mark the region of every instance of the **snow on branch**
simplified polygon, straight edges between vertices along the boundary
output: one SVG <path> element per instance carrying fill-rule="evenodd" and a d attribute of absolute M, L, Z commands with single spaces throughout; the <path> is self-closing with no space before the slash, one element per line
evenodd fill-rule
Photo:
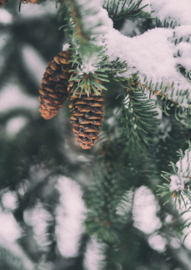
<path fill-rule="evenodd" d="M 112 20 L 108 18 L 106 10 L 102 8 L 101 3 L 102 2 L 98 2 L 89 0 L 69 0 L 70 7 L 70 11 L 75 25 L 76 32 L 74 36 L 72 41 L 75 46 L 77 55 L 78 53 L 82 61 L 81 66 L 82 73 L 87 73 L 85 74 L 93 73 L 97 71 L 101 65 L 100 63 L 105 55 L 104 53 L 105 51 L 101 49 L 102 43 L 100 43 L 100 36 L 106 33 L 108 27 L 112 28 L 113 24 Z M 105 17 L 107 19 L 105 22 Z"/>
<path fill-rule="evenodd" d="M 124 36 L 114 29 L 110 27 L 105 37 L 105 41 L 110 62 L 118 57 L 123 61 L 128 63 L 129 70 L 125 73 L 123 73 L 123 77 L 131 77 L 133 73 L 139 72 L 139 77 L 143 83 L 145 76 L 146 76 L 148 81 L 152 81 L 153 85 L 163 82 L 164 85 L 168 85 L 174 83 L 175 90 L 188 89 L 191 91 L 191 85 L 177 69 L 176 67 L 181 64 L 187 70 L 191 70 L 191 44 L 186 42 L 182 42 L 176 45 L 171 40 L 179 28 L 178 26 L 174 29 L 156 28 L 148 31 L 141 35 L 131 38 Z M 181 57 L 174 57 L 179 50 Z M 186 99 L 184 106 L 187 107 L 189 106 Z"/>
<path fill-rule="evenodd" d="M 81 69 L 83 73 L 94 73 L 101 68 L 101 60 L 107 55 L 109 64 L 117 59 L 128 64 L 128 71 L 121 74 L 118 72 L 115 76 L 120 77 L 131 78 L 133 74 L 138 73 L 139 78 L 139 82 L 144 88 L 145 82 L 150 82 L 149 89 L 154 93 L 160 94 L 165 98 L 170 100 L 184 108 L 190 108 L 191 98 L 191 86 L 189 78 L 191 67 L 191 44 L 189 41 L 191 30 L 191 17 L 188 17 L 187 7 L 191 5 L 188 0 L 184 0 L 179 13 L 175 11 L 174 6 L 179 7 L 181 2 L 177 0 L 170 0 L 167 5 L 163 0 L 163 4 L 157 4 L 152 0 L 144 0 L 141 5 L 146 4 L 153 9 L 156 8 L 156 13 L 160 19 L 166 19 L 169 12 L 169 18 L 174 18 L 179 25 L 174 28 L 155 28 L 132 38 L 123 35 L 113 27 L 113 23 L 107 12 L 102 6 L 105 2 L 102 0 L 97 1 L 87 0 L 69 0 L 77 11 L 73 12 L 78 36 L 82 33 L 86 36 L 86 42 L 80 42 L 79 55 L 82 60 Z M 115 2 L 123 4 L 125 2 L 125 9 L 132 1 L 121 0 Z M 159 87 L 163 82 L 163 88 Z"/>
<path fill-rule="evenodd" d="M 102 41 L 107 49 L 106 53 L 110 62 L 119 57 L 120 61 L 128 63 L 128 71 L 122 75 L 118 74 L 116 75 L 129 78 L 138 71 L 140 81 L 139 82 L 143 84 L 145 77 L 148 82 L 152 81 L 151 88 L 152 91 L 155 87 L 156 93 L 161 92 L 160 86 L 163 81 L 163 87 L 168 87 L 168 95 L 160 94 L 183 107 L 190 107 L 191 97 L 190 95 L 191 91 L 191 86 L 190 82 L 182 73 L 178 67 L 181 65 L 187 72 L 191 69 L 191 44 L 189 41 L 191 31 L 191 27 L 189 19 L 183 20 L 184 15 L 188 17 L 185 4 L 182 14 L 175 13 L 172 17 L 183 23 L 183 25 L 177 26 L 174 29 L 170 28 L 156 28 L 148 31 L 141 35 L 131 38 L 123 35 L 112 27 L 111 24 L 107 23 L 107 31 L 102 38 Z M 164 8 L 159 5 L 158 4 L 157 15 L 162 8 L 164 16 Z M 166 5 L 165 12 L 169 11 L 169 5 Z M 103 20 L 105 22 L 110 20 L 108 16 Z M 174 2 L 171 1 L 172 6 Z M 166 18 L 165 16 L 160 18 Z"/>
<path fill-rule="evenodd" d="M 180 25 L 190 25 L 191 23 L 191 18 L 190 14 L 191 8 L 191 1 L 189 0 L 167 0 L 169 1 L 163 0 L 158 1 L 154 0 L 148 0 L 150 3 L 152 10 L 154 10 L 157 17 L 161 20 L 169 19 L 170 20 L 174 20 Z"/>
<path fill-rule="evenodd" d="M 144 12 L 152 13 L 151 12 L 151 7 L 149 1 L 150 0 L 141 0 L 143 1 L 137 0 L 100 0 L 105 8 L 107 5 L 109 8 L 110 9 L 115 5 L 118 11 L 119 9 L 119 11 L 127 9 L 133 5 L 136 5 L 137 3 L 142 2 L 139 4 L 139 8 L 141 8 L 145 7 Z"/>
<path fill-rule="evenodd" d="M 123 18 L 127 18 L 128 20 L 132 20 L 136 18 L 151 18 L 151 8 L 149 2 L 146 0 L 136 0 L 138 1 L 132 0 L 107 0 L 103 1 L 103 7 L 107 9 L 109 16 L 110 17 L 115 21 L 120 19 Z"/>
<path fill-rule="evenodd" d="M 169 196 L 166 201 L 165 204 L 170 201 L 172 197 L 179 200 L 178 201 L 178 202 L 181 207 L 181 201 L 183 201 L 184 205 L 190 204 L 191 200 L 191 194 L 190 190 L 191 186 L 191 143 L 189 140 L 188 142 L 189 146 L 185 153 L 180 149 L 178 152 L 179 157 L 179 161 L 175 164 L 171 162 L 170 166 L 172 166 L 173 170 L 174 173 L 163 172 L 162 177 L 167 180 L 168 183 L 163 183 L 163 185 L 158 185 L 159 188 L 157 192 L 161 197 L 165 196 Z M 189 199 L 187 200 L 189 201 L 185 202 L 185 198 Z"/>
<path fill-rule="evenodd" d="M 180 158 L 180 159 L 176 164 L 177 170 L 176 174 L 170 176 L 171 181 L 170 184 L 170 191 L 175 191 L 177 192 L 185 189 L 185 185 L 191 180 L 191 144 L 189 148 L 189 149 L 186 150 L 184 156 L 181 149 L 179 152 Z"/>

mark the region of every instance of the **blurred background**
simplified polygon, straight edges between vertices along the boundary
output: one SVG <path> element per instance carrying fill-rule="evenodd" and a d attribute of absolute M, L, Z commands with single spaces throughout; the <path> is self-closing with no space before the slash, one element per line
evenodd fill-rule
<path fill-rule="evenodd" d="M 21 12 L 18 11 L 19 2 L 11 0 L 0 8 L 0 270 L 62 270 L 69 269 L 78 270 L 82 269 L 89 270 L 109 269 L 144 270 L 166 269 L 172 270 L 191 269 L 191 241 L 188 236 L 184 246 L 176 235 L 172 236 L 169 231 L 178 228 L 179 221 L 178 214 L 170 205 L 163 209 L 154 192 L 158 180 L 153 178 L 150 182 L 144 175 L 139 175 L 135 183 L 136 189 L 131 219 L 125 229 L 124 240 L 129 244 L 122 243 L 115 258 L 115 262 L 105 266 L 106 256 L 114 256 L 106 252 L 108 247 L 104 241 L 97 241 L 95 237 L 88 234 L 84 223 L 88 211 L 83 200 L 83 196 L 89 186 L 92 170 L 96 163 L 95 152 L 99 159 L 98 144 L 90 150 L 82 150 L 75 140 L 69 120 L 68 102 L 66 102 L 55 118 L 47 121 L 40 116 L 39 110 L 38 91 L 47 63 L 62 50 L 63 43 L 67 41 L 63 30 L 57 31 L 63 23 L 64 15 L 58 16 L 60 6 L 56 7 L 55 2 L 46 2 L 39 5 L 21 4 Z M 106 109 L 104 126 L 105 140 L 112 140 L 116 133 L 116 112 L 119 107 L 121 100 L 116 98 L 121 89 L 112 81 L 109 87 L 110 93 L 105 95 L 105 103 Z M 115 24 L 116 28 L 121 30 L 124 35 L 134 36 L 145 31 L 151 20 L 142 20 L 141 22 L 121 21 Z M 180 127 L 174 123 L 173 129 L 161 131 L 161 141 L 166 132 L 173 132 Z M 180 141 L 173 138 L 175 151 L 180 145 Z M 126 212 L 131 206 L 125 205 Z M 119 206 L 118 212 L 122 211 Z"/>

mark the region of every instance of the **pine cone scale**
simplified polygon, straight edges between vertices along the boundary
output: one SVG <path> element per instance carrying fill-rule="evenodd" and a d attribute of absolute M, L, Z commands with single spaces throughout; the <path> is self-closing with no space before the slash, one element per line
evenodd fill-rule
<path fill-rule="evenodd" d="M 84 149 L 89 149 L 95 144 L 95 140 L 99 138 L 97 136 L 100 132 L 100 128 L 102 125 L 101 120 L 103 120 L 103 110 L 104 108 L 103 103 L 104 99 L 102 98 L 103 94 L 102 92 L 98 90 L 100 96 L 98 96 L 92 91 L 87 97 L 87 94 L 79 89 L 76 92 L 74 96 L 73 94 L 78 83 L 74 81 L 70 81 L 68 85 L 68 91 L 71 96 L 70 101 L 69 107 L 71 112 L 71 122 L 73 127 L 73 131 L 80 146 Z"/>
<path fill-rule="evenodd" d="M 39 91 L 40 95 L 39 100 L 41 101 L 40 104 L 40 108 L 41 116 L 45 118 L 45 119 L 49 119 L 55 116 L 60 108 L 62 107 L 64 102 L 68 97 L 67 89 L 68 79 L 70 75 L 69 73 L 70 67 L 69 60 L 71 55 L 69 51 L 63 51 L 56 56 L 49 62 L 48 62 L 46 70 L 43 76 Z"/>

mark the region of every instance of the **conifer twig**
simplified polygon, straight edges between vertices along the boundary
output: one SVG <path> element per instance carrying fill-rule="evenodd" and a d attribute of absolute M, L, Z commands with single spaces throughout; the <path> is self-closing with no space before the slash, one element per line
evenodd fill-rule
<path fill-rule="evenodd" d="M 70 5 L 71 9 L 71 15 L 76 26 L 75 29 L 76 27 L 76 33 L 78 37 L 82 40 L 84 40 L 89 41 L 90 39 L 83 30 L 83 28 L 80 22 L 81 21 L 80 19 L 80 15 L 76 6 L 77 5 L 75 0 L 69 0 Z"/>
<path fill-rule="evenodd" d="M 164 94 L 163 92 L 162 94 L 163 89 L 155 90 L 151 89 L 147 86 L 143 85 L 145 84 L 137 83 L 138 82 L 134 83 L 137 84 L 137 85 L 147 89 L 148 90 L 157 95 L 161 95 L 159 96 L 166 98 L 170 101 L 176 104 L 180 104 L 174 100 L 170 99 L 171 98 L 168 98 L 167 94 L 172 86 L 172 83 L 167 90 L 168 91 Z"/>

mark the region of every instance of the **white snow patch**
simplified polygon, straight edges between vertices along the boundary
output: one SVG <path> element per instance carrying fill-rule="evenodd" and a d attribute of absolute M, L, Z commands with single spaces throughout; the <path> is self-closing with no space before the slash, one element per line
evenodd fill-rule
<path fill-rule="evenodd" d="M 12 243 L 17 239 L 20 237 L 21 233 L 20 227 L 19 226 L 15 220 L 12 214 L 11 213 L 7 213 L 3 212 L 0 210 L 0 225 L 1 223 L 0 230 L 0 237 L 4 238 L 6 242 Z"/>
<path fill-rule="evenodd" d="M 26 125 L 27 121 L 28 120 L 24 117 L 19 116 L 21 117 L 16 117 L 9 120 L 6 126 L 6 132 L 9 137 L 13 137 L 14 136 Z"/>
<path fill-rule="evenodd" d="M 7 24 L 12 22 L 12 16 L 8 11 L 4 9 L 0 9 L 0 23 L 2 23 Z"/>
<path fill-rule="evenodd" d="M 38 99 L 35 98 L 25 94 L 20 91 L 18 86 L 16 85 L 10 84 L 5 87 L 2 90 L 0 94 L 0 112 L 19 107 L 23 107 L 29 109 L 37 111 L 39 106 L 39 104 Z"/>
<path fill-rule="evenodd" d="M 7 191 L 9 192 L 7 192 L 2 195 L 2 199 L 3 207 L 4 207 L 9 210 L 14 210 L 17 206 L 17 200 L 15 192 Z"/>
<path fill-rule="evenodd" d="M 42 203 L 38 203 L 34 208 L 30 210 L 26 210 L 24 213 L 24 217 L 25 221 L 28 225 L 33 227 L 34 234 L 34 238 L 38 244 L 38 245 L 43 247 L 46 246 L 47 242 L 47 238 L 46 233 L 47 224 L 52 218 L 50 214 L 47 210 L 45 210 L 41 204 Z"/>
<path fill-rule="evenodd" d="M 113 22 L 108 16 L 108 14 L 106 10 L 101 7 L 101 3 L 96 1 L 83 0 L 79 0 L 78 3 L 80 6 L 80 11 L 82 18 L 83 16 L 83 21 L 82 25 L 85 32 L 90 30 L 92 34 L 91 37 L 91 41 L 90 39 L 91 44 L 99 46 L 103 46 L 103 36 L 106 32 L 107 34 L 107 29 L 113 27 Z M 86 74 L 93 73 L 97 69 L 99 69 L 99 63 L 101 59 L 98 52 L 94 50 L 93 49 L 91 53 L 88 53 L 88 49 L 82 48 L 85 50 L 79 50 L 80 55 L 82 62 L 82 73 L 88 73 Z M 93 13 L 89 12 L 90 9 Z"/>
<path fill-rule="evenodd" d="M 29 18 L 29 19 L 33 17 L 41 17 L 46 15 L 50 15 L 49 16 L 57 14 L 58 10 L 56 7 L 55 2 L 47 1 L 44 3 L 39 4 L 41 5 L 29 3 L 27 4 L 22 4 L 21 7 L 21 11 L 18 15 L 21 17 L 25 18 L 25 19 Z"/>
<path fill-rule="evenodd" d="M 104 257 L 102 251 L 104 249 L 104 245 L 100 243 L 98 243 L 94 237 L 93 237 L 91 241 L 88 245 L 85 258 L 84 267 L 85 265 L 85 270 L 99 270 L 100 268 L 100 261 L 104 259 Z"/>
<path fill-rule="evenodd" d="M 89 74 L 90 73 L 94 73 L 97 68 L 98 63 L 97 62 L 97 58 L 96 54 L 93 54 L 91 58 L 87 57 L 84 56 L 83 61 L 83 63 L 81 67 L 83 73 Z"/>
<path fill-rule="evenodd" d="M 176 164 L 177 169 L 178 167 L 177 175 L 171 175 L 170 177 L 171 181 L 170 186 L 170 191 L 177 191 L 184 190 L 185 188 L 185 184 L 190 180 L 191 174 L 191 151 L 190 151 L 187 149 L 183 158 L 184 159 L 180 159 Z"/>
<path fill-rule="evenodd" d="M 167 0 L 169 1 L 163 0 L 158 1 L 154 0 L 150 0 L 150 3 L 152 7 L 152 10 L 154 10 L 153 16 L 156 16 L 161 20 L 169 19 L 169 21 L 173 19 L 179 24 L 185 24 L 183 25 L 190 24 L 191 24 L 191 18 L 190 14 L 191 8 L 191 4 L 190 0 Z"/>
<path fill-rule="evenodd" d="M 182 39 L 189 37 L 191 37 L 191 25 L 182 25 L 175 28 L 176 33 L 175 31 L 175 37 L 179 39 L 182 37 L 184 38 Z M 190 41 L 191 43 L 191 40 Z"/>
<path fill-rule="evenodd" d="M 58 189 L 61 194 L 60 201 L 60 205 L 57 209 L 57 224 L 56 233 L 58 241 L 58 247 L 62 255 L 66 257 L 71 257 L 77 255 L 78 247 L 78 243 L 79 237 L 83 230 L 82 221 L 84 220 L 85 208 L 84 203 L 82 199 L 82 192 L 78 184 L 74 181 L 66 177 L 62 176 L 58 181 Z"/>
<path fill-rule="evenodd" d="M 159 235 L 155 234 L 153 235 L 151 235 L 148 240 L 151 247 L 156 250 L 160 252 L 164 252 L 165 251 L 165 247 L 167 242 L 166 239 Z"/>
<path fill-rule="evenodd" d="M 177 85 L 179 82 L 180 86 L 185 89 L 190 87 L 190 84 L 186 80 L 176 69 L 176 65 L 180 62 L 180 58 L 174 58 L 174 55 L 177 51 L 177 47 L 172 43 L 168 39 L 173 36 L 173 29 L 155 28 L 156 29 L 149 30 L 143 34 L 132 38 L 126 37 L 120 34 L 117 30 L 113 29 L 108 29 L 108 33 L 104 36 L 107 43 L 108 52 L 109 60 L 114 60 L 119 56 L 121 61 L 125 61 L 128 63 L 129 69 L 126 73 L 123 73 L 123 76 L 129 77 L 135 72 L 139 71 L 140 78 L 141 76 L 143 79 L 145 74 L 149 80 L 153 79 L 153 84 L 163 80 L 166 84 L 174 81 Z M 187 57 L 186 53 L 184 59 Z"/>
<path fill-rule="evenodd" d="M 45 70 L 47 64 L 39 53 L 31 46 L 24 46 L 21 51 L 22 51 L 23 59 L 26 66 L 32 75 L 36 80 L 36 82 L 40 84 L 42 80 L 43 74 Z"/>
<path fill-rule="evenodd" d="M 171 175 L 173 176 L 170 176 L 171 181 L 170 186 L 170 191 L 177 191 L 184 190 L 184 184 L 182 180 L 176 175 Z"/>
<path fill-rule="evenodd" d="M 183 42 L 182 42 L 177 45 L 177 50 L 179 50 L 181 55 L 181 57 L 178 57 L 178 62 L 188 70 L 191 70 L 191 43 Z M 191 86 L 190 87 L 191 89 Z"/>
<path fill-rule="evenodd" d="M 148 234 L 150 234 L 161 227 L 161 223 L 159 218 L 155 215 L 159 207 L 154 196 L 150 190 L 147 187 L 143 186 L 137 190 L 135 194 L 134 205 L 133 213 L 135 226 L 137 227 L 144 232 Z"/>
<path fill-rule="evenodd" d="M 100 29 L 104 30 L 99 36 L 97 44 L 102 45 L 104 44 L 107 49 L 106 54 L 108 55 L 109 61 L 112 61 L 119 57 L 122 62 L 125 61 L 128 65 L 129 69 L 126 73 L 118 74 L 118 76 L 131 77 L 135 72 L 139 72 L 139 77 L 143 83 L 145 76 L 147 76 L 147 79 L 150 83 L 151 79 L 154 85 L 163 81 L 163 85 L 170 87 L 174 83 L 175 90 L 171 98 L 177 100 L 176 91 L 182 89 L 184 90 L 189 89 L 189 93 L 191 93 L 191 85 L 176 68 L 177 64 L 183 64 L 187 70 L 191 67 L 190 44 L 181 44 L 175 45 L 174 41 L 180 34 L 182 29 L 184 35 L 189 34 L 189 27 L 186 25 L 177 26 L 175 29 L 157 28 L 147 31 L 141 35 L 132 38 L 124 36 L 112 27 L 111 20 L 105 11 L 99 13 L 102 14 L 101 21 L 103 25 Z M 174 1 L 171 1 L 167 3 L 163 2 L 155 5 L 157 9 L 163 9 L 164 4 L 166 8 L 163 10 L 162 14 L 173 11 L 174 16 L 180 14 L 180 10 L 184 13 L 181 17 L 183 21 L 182 24 L 185 24 L 183 19 L 188 20 L 188 15 L 186 19 L 186 14 L 189 13 L 186 5 L 182 4 L 182 1 L 175 1 L 175 5 L 177 10 L 175 13 L 174 5 Z M 98 22 L 99 16 L 92 16 L 90 26 L 95 19 L 94 25 Z M 189 106 L 186 97 L 181 105 L 187 107 Z M 174 57 L 179 49 L 181 53 L 181 57 Z M 172 92 L 169 88 L 168 95 L 170 96 Z M 190 5 L 187 0 L 184 0 L 185 3 Z M 149 4 L 149 1 L 144 2 Z M 179 10 L 179 5 L 182 9 Z M 189 18 L 191 18 L 190 13 Z"/>
<path fill-rule="evenodd" d="M 70 45 L 68 44 L 70 43 L 66 43 L 65 45 L 64 43 L 62 50 L 64 51 L 68 49 Z"/>

